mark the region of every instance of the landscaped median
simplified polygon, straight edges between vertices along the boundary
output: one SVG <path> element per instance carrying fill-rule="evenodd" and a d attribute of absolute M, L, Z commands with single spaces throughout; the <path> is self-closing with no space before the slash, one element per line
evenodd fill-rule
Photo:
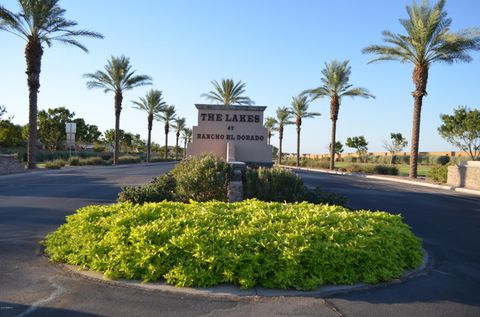
<path fill-rule="evenodd" d="M 205 287 L 225 283 L 239 285 L 242 289 L 260 285 L 269 288 L 290 288 L 309 290 L 327 284 L 350 284 L 359 282 L 374 283 L 386 281 L 402 276 L 405 270 L 416 268 L 422 261 L 421 242 L 410 230 L 399 215 L 393 215 L 385 212 L 353 211 L 338 206 L 303 203 L 282 203 L 247 200 L 239 203 L 209 202 L 187 204 L 178 202 L 146 203 L 142 205 L 123 203 L 106 206 L 86 206 L 67 218 L 67 222 L 45 238 L 46 252 L 53 261 L 82 266 L 91 270 L 104 272 L 107 277 L 114 278 L 140 279 L 146 281 L 164 280 L 168 285 Z"/>

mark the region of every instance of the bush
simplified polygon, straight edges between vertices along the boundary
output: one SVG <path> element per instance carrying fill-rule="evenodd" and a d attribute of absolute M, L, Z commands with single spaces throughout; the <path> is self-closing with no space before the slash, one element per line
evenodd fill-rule
<path fill-rule="evenodd" d="M 438 156 L 436 160 L 436 164 L 443 165 L 447 165 L 450 161 L 450 156 L 446 155 L 442 155 L 444 156 Z"/>
<path fill-rule="evenodd" d="M 49 161 L 45 162 L 45 167 L 49 169 L 59 169 L 65 166 L 66 164 L 67 163 L 63 160 L 59 159 L 51 161 Z"/>
<path fill-rule="evenodd" d="M 120 156 L 118 160 L 118 164 L 126 164 L 139 163 L 141 162 L 141 158 L 137 156 L 129 155 L 125 155 L 127 156 Z"/>
<path fill-rule="evenodd" d="M 71 166 L 77 166 L 81 165 L 80 160 L 81 159 L 77 156 L 73 156 L 69 158 L 68 163 Z"/>
<path fill-rule="evenodd" d="M 299 202 L 304 201 L 317 204 L 328 204 L 345 205 L 347 201 L 345 197 L 332 193 L 324 192 L 318 187 L 312 190 L 306 187 L 302 179 L 298 176 L 288 170 L 277 167 L 273 168 L 260 168 L 256 169 L 247 169 L 243 189 L 245 199 L 253 198 L 264 201 L 271 202 Z"/>
<path fill-rule="evenodd" d="M 107 163 L 100 157 L 98 157 L 94 156 L 96 157 L 91 157 L 84 159 L 80 160 L 80 164 L 83 165 L 104 165 Z"/>
<path fill-rule="evenodd" d="M 434 181 L 440 183 L 445 183 L 447 182 L 448 170 L 448 166 L 446 165 L 438 165 L 436 166 L 432 166 L 428 173 L 428 177 Z"/>
<path fill-rule="evenodd" d="M 127 202 L 127 201 L 138 204 L 142 204 L 146 202 L 160 202 L 166 200 L 171 201 L 175 200 L 175 189 L 176 183 L 175 179 L 171 173 L 168 173 L 156 178 L 150 183 L 145 185 L 130 187 L 122 187 L 122 190 L 119 195 L 118 201 L 121 202 Z"/>
<path fill-rule="evenodd" d="M 398 175 L 399 173 L 399 172 L 398 168 L 394 166 L 382 165 L 375 165 L 373 168 L 373 172 L 374 174 L 389 175 Z"/>
<path fill-rule="evenodd" d="M 358 164 L 352 164 L 352 165 L 344 167 L 345 171 L 349 172 L 350 173 L 366 173 L 373 174 L 374 166 L 365 164 L 362 165 Z"/>
<path fill-rule="evenodd" d="M 86 206 L 67 218 L 67 222 L 54 232 L 48 235 L 45 240 L 46 252 L 53 261 L 77 265 L 104 272 L 107 277 L 156 281 L 162 278 L 169 284 L 180 286 L 193 286 L 206 287 L 224 283 L 233 283 L 245 289 L 257 285 L 270 288 L 293 288 L 307 290 L 326 284 L 349 284 L 358 282 L 375 283 L 390 280 L 401 276 L 405 270 L 417 267 L 422 261 L 421 242 L 402 221 L 401 216 L 380 212 L 361 211 L 351 212 L 342 207 L 302 203 L 298 204 L 270 203 L 250 200 L 239 203 L 212 202 L 187 204 L 168 202 L 133 205 L 128 203 L 105 206 Z"/>
<path fill-rule="evenodd" d="M 247 169 L 245 174 L 244 191 L 244 198 L 255 198 L 264 201 L 272 201 L 283 202 L 281 201 L 293 202 L 301 200 L 304 195 L 304 187 L 303 180 L 299 177 L 291 172 L 282 168 L 277 167 L 271 168 L 263 168 L 261 167 L 257 169 Z"/>
<path fill-rule="evenodd" d="M 176 165 L 172 172 L 176 182 L 176 196 L 179 201 L 187 202 L 191 199 L 197 201 L 207 201 L 211 200 L 228 201 L 228 185 L 231 173 L 231 169 L 229 164 L 213 155 L 209 154 L 198 157 L 192 157 L 185 160 Z"/>

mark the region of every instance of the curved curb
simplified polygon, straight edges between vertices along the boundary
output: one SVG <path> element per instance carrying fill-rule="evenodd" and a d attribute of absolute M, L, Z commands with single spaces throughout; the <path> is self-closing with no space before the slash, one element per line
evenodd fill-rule
<path fill-rule="evenodd" d="M 253 297 L 329 297 L 334 295 L 377 288 L 401 283 L 409 279 L 426 273 L 431 265 L 431 258 L 426 250 L 423 248 L 423 259 L 422 263 L 417 269 L 406 271 L 402 277 L 391 281 L 377 284 L 373 284 L 359 283 L 351 285 L 326 285 L 312 291 L 305 291 L 277 289 L 269 289 L 261 287 L 255 287 L 251 289 L 241 289 L 235 285 L 225 284 L 207 288 L 177 287 L 159 282 L 151 283 L 152 282 L 143 283 L 137 280 L 128 280 L 124 279 L 112 280 L 104 277 L 103 273 L 95 272 L 82 269 L 78 266 L 63 264 L 62 266 L 68 270 L 83 277 L 94 280 L 105 282 L 109 284 L 126 287 L 131 287 L 151 291 L 159 291 L 173 294 L 220 298 L 241 299 L 247 299 Z"/>

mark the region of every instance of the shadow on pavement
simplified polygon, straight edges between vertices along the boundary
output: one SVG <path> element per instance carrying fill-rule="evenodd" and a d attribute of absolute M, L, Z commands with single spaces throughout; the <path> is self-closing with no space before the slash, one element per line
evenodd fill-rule
<path fill-rule="evenodd" d="M 1 301 L 0 302 L 0 316 L 3 317 L 28 316 L 32 315 L 38 317 L 48 317 L 57 316 L 80 317 L 91 317 L 100 316 L 100 315 L 63 309 L 39 306 L 32 306 Z"/>

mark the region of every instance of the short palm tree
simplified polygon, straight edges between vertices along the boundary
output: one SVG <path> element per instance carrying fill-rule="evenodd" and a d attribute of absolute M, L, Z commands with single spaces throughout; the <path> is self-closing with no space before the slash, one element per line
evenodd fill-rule
<path fill-rule="evenodd" d="M 76 40 L 80 37 L 103 38 L 101 34 L 94 32 L 82 30 L 73 30 L 72 28 L 78 25 L 76 22 L 65 19 L 64 15 L 66 11 L 58 6 L 58 0 L 19 0 L 20 9 L 20 13 L 13 13 L 0 5 L 0 30 L 15 34 L 27 42 L 24 53 L 25 52 L 27 81 L 29 92 L 29 125 L 28 136 L 27 167 L 31 169 L 36 167 L 37 118 L 38 106 L 38 94 L 40 83 L 41 62 L 43 53 L 43 43 L 50 47 L 53 41 L 57 41 L 66 44 L 75 46 L 88 53 L 87 48 Z"/>
<path fill-rule="evenodd" d="M 165 142 L 165 148 L 164 157 L 166 161 L 168 158 L 168 136 L 171 122 L 175 120 L 176 118 L 176 113 L 175 106 L 171 105 L 169 106 L 165 106 L 162 112 L 157 115 L 156 117 L 158 121 L 164 122 Z"/>
<path fill-rule="evenodd" d="M 374 45 L 366 47 L 363 52 L 379 55 L 369 62 L 388 60 L 394 60 L 403 63 L 410 63 L 414 66 L 412 78 L 416 89 L 411 93 L 414 99 L 410 163 L 410 178 L 417 178 L 417 170 L 421 111 L 423 100 L 427 93 L 426 89 L 430 65 L 436 62 L 444 62 L 450 64 L 454 62 L 471 62 L 469 51 L 480 49 L 480 32 L 476 30 L 466 30 L 456 33 L 450 32 L 451 19 L 447 17 L 447 13 L 444 9 L 445 1 L 441 0 L 429 7 L 428 1 L 424 1 L 419 6 L 415 1 L 411 6 L 407 6 L 408 19 L 401 19 L 400 22 L 406 31 L 407 35 L 395 34 L 389 31 L 383 31 L 384 41 L 389 45 Z"/>
<path fill-rule="evenodd" d="M 348 60 L 341 62 L 334 60 L 328 63 L 325 63 L 325 67 L 322 71 L 322 86 L 304 91 L 302 95 L 306 94 L 310 95 L 312 101 L 319 98 L 326 97 L 330 97 L 330 118 L 332 122 L 331 131 L 331 140 L 330 144 L 336 144 L 336 125 L 341 102 L 341 99 L 346 96 L 352 97 L 375 98 L 367 89 L 359 87 L 353 87 L 349 82 L 351 72 L 351 68 L 348 64 Z M 330 149 L 330 169 L 333 170 L 335 162 L 335 152 L 333 146 Z"/>
<path fill-rule="evenodd" d="M 278 107 L 276 111 L 277 118 L 276 119 L 278 124 L 279 140 L 279 164 L 283 163 L 282 162 L 282 149 L 283 137 L 284 129 L 285 125 L 294 124 L 292 123 L 294 122 L 290 121 L 292 117 L 291 113 L 287 107 Z"/>
<path fill-rule="evenodd" d="M 275 118 L 271 117 L 266 117 L 265 120 L 264 126 L 267 130 L 268 136 L 268 144 L 271 144 L 271 138 L 273 135 L 273 131 L 277 130 L 277 121 Z"/>
<path fill-rule="evenodd" d="M 178 160 L 178 145 L 181 132 L 185 129 L 186 125 L 186 118 L 176 118 L 174 121 L 174 127 L 176 135 L 175 157 L 176 160 Z"/>
<path fill-rule="evenodd" d="M 303 96 L 299 95 L 301 96 L 292 97 L 292 102 L 290 110 L 291 114 L 295 117 L 295 121 L 297 133 L 297 152 L 296 165 L 299 166 L 300 164 L 300 136 L 302 121 L 302 119 L 308 118 L 312 118 L 316 116 L 320 116 L 322 114 L 315 112 L 308 112 L 309 104 L 308 96 L 304 95 Z"/>
<path fill-rule="evenodd" d="M 103 89 L 105 93 L 110 92 L 114 93 L 115 128 L 115 139 L 114 160 L 114 164 L 118 164 L 118 160 L 120 153 L 119 130 L 120 132 L 120 116 L 122 108 L 123 96 L 123 92 L 137 87 L 151 84 L 151 77 L 144 75 L 136 75 L 134 70 L 132 70 L 129 58 L 122 55 L 119 57 L 112 56 L 111 58 L 104 67 L 105 71 L 98 70 L 94 73 L 89 73 L 84 75 L 85 78 L 90 79 L 86 84 L 88 89 L 98 88 Z"/>
<path fill-rule="evenodd" d="M 154 89 L 150 89 L 144 97 L 140 97 L 138 101 L 131 101 L 135 105 L 134 108 L 138 109 L 147 113 L 147 127 L 148 131 L 147 146 L 147 156 L 146 158 L 147 162 L 150 162 L 151 154 L 151 133 L 153 124 L 153 120 L 155 116 L 161 112 L 166 104 L 163 100 L 162 91 Z"/>
<path fill-rule="evenodd" d="M 185 159 L 186 155 L 187 143 L 191 142 L 192 137 L 193 133 L 192 129 L 190 128 L 184 128 L 182 132 L 182 138 L 184 141 L 184 151 L 183 156 Z"/>
<path fill-rule="evenodd" d="M 240 81 L 236 83 L 231 79 L 222 79 L 220 84 L 216 81 L 211 82 L 214 86 L 214 90 L 207 93 L 202 94 L 201 96 L 212 101 L 220 103 L 228 106 L 237 104 L 238 105 L 250 105 L 254 102 L 248 97 L 243 95 L 245 92 L 245 88 L 246 84 Z"/>

